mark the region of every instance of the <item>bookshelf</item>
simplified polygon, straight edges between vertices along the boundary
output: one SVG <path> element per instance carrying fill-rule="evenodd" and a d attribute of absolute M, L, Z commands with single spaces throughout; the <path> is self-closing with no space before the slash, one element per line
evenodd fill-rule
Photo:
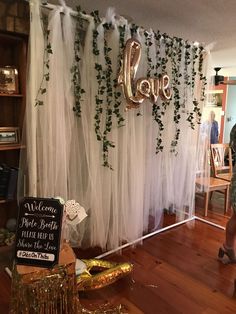
<path fill-rule="evenodd" d="M 17 150 L 25 148 L 25 145 L 20 144 L 16 144 L 14 145 L 4 145 L 0 146 L 0 151 L 15 150 Z"/>
<path fill-rule="evenodd" d="M 17 97 L 21 98 L 25 96 L 21 94 L 10 94 L 0 93 L 0 97 L 9 97 L 13 98 L 11 97 L 15 98 L 13 97 L 19 98 Z"/>
<path fill-rule="evenodd" d="M 25 110 L 26 98 L 26 78 L 27 44 L 28 39 L 27 35 L 2 31 L 0 31 L 0 112 L 0 165 L 5 165 L 10 168 L 14 169 L 19 167 L 20 150 L 25 148 L 25 146 L 21 144 L 21 139 L 23 122 Z M 6 222 L 11 218 L 17 218 L 18 208 L 16 198 L 12 199 L 8 199 L 1 196 L 0 199 L 0 228 L 6 228 Z M 18 132 L 18 137 L 17 142 L 11 142 L 7 143 L 2 141 L 1 132 L 1 128 L 17 128 Z M 8 82 L 12 82 L 11 77 L 7 82 L 7 78 L 3 69 L 8 69 L 7 66 L 11 69 L 15 69 L 17 74 L 14 78 L 16 87 L 15 91 L 9 90 L 13 86 Z M 0 244 L 0 252 L 7 250 L 8 247 Z M 5 137 L 4 130 L 2 133 Z"/>

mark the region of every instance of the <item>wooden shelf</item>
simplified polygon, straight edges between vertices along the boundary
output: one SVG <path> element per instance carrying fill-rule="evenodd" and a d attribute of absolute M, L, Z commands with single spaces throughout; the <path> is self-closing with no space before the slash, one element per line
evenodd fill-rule
<path fill-rule="evenodd" d="M 12 97 L 21 98 L 24 96 L 21 94 L 14 94 L 4 93 L 0 93 L 0 97 Z"/>
<path fill-rule="evenodd" d="M 26 147 L 25 145 L 19 144 L 13 144 L 9 145 L 0 145 L 0 151 L 14 150 L 18 150 Z"/>
<path fill-rule="evenodd" d="M 18 128 L 19 132 L 18 142 L 4 142 L 0 142 L 0 165 L 4 164 L 10 167 L 19 168 L 19 162 L 21 149 L 26 149 L 25 141 L 22 144 L 20 135 L 23 128 L 26 104 L 26 86 L 27 58 L 28 35 L 25 35 L 11 32 L 11 33 L 0 30 L 0 67 L 10 66 L 18 70 L 17 84 L 16 89 L 12 90 L 1 88 L 0 97 L 0 125 L 2 128 L 7 127 L 13 127 Z M 5 226 L 9 217 L 16 218 L 17 214 L 17 201 L 13 199 L 13 201 L 0 198 L 0 226 Z M 2 251 L 6 251 L 6 256 L 10 252 L 11 248 L 7 246 L 0 247 L 0 257 Z"/>
<path fill-rule="evenodd" d="M 15 201 L 16 200 L 8 199 L 10 200 L 6 199 L 0 199 L 0 204 L 11 202 Z"/>

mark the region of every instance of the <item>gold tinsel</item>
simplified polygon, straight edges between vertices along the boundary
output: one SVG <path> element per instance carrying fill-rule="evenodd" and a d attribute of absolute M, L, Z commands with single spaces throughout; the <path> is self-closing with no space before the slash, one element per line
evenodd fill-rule
<path fill-rule="evenodd" d="M 77 298 L 77 290 L 75 284 L 75 274 L 69 271 L 74 265 L 59 266 L 57 270 L 50 271 L 50 274 L 46 274 L 41 272 L 25 276 L 25 278 L 18 274 L 14 269 L 12 289 L 12 307 L 10 313 L 25 314 L 42 314 L 61 313 L 66 314 L 79 313 L 77 310 L 78 305 Z"/>
<path fill-rule="evenodd" d="M 86 271 L 76 278 L 75 269 L 75 257 L 73 252 L 69 245 L 65 244 L 60 253 L 59 264 L 51 269 L 45 269 L 37 267 L 33 267 L 16 265 L 13 270 L 12 287 L 12 293 L 10 314 L 77 314 L 81 313 L 88 314 L 123 314 L 127 312 L 122 305 L 114 306 L 109 303 L 103 306 L 99 305 L 96 310 L 88 310 L 82 307 L 79 301 L 78 295 L 78 291 L 98 289 L 106 286 L 112 283 L 131 272 L 133 267 L 131 263 L 116 263 L 97 259 L 83 260 L 86 265 Z M 90 273 L 93 269 L 101 271 L 93 275 Z"/>
<path fill-rule="evenodd" d="M 58 314 L 69 314 L 80 313 L 76 283 L 75 266 L 75 257 L 72 250 L 68 245 L 64 245 L 59 257 L 59 265 L 57 265 L 51 269 L 45 269 L 37 267 L 22 266 L 18 265 L 14 267 L 13 274 L 12 283 L 11 314 Z"/>

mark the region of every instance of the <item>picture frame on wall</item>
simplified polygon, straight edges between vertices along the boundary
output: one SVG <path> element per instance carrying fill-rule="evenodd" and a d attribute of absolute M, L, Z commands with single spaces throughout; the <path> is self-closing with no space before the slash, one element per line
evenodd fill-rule
<path fill-rule="evenodd" d="M 0 127 L 0 145 L 4 145 L 19 144 L 19 128 L 15 127 Z"/>
<path fill-rule="evenodd" d="M 10 66 L 6 66 L 4 67 L 0 67 L 0 93 L 9 94 L 17 94 L 19 93 L 18 80 L 18 72 L 17 68 Z"/>
<path fill-rule="evenodd" d="M 222 107 L 223 97 L 223 90 L 211 90 L 207 92 L 207 107 Z"/>

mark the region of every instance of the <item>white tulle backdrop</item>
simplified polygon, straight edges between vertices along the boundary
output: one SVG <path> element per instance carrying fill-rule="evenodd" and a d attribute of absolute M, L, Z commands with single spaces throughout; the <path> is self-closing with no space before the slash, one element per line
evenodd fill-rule
<path fill-rule="evenodd" d="M 86 34 L 81 52 L 81 62 L 80 75 L 82 88 L 86 91 L 81 102 L 81 118 L 76 117 L 73 111 L 74 101 L 71 70 L 74 60 L 75 19 L 62 0 L 62 6 L 57 7 L 48 14 L 49 39 L 53 52 L 50 56 L 50 79 L 47 83 L 47 92 L 41 96 L 44 104 L 40 106 L 35 106 L 35 99 L 41 82 L 44 56 L 44 40 L 38 0 L 31 0 L 31 24 L 25 132 L 27 148 L 21 157 L 21 168 L 25 184 L 25 194 L 30 196 L 51 197 L 60 196 L 66 199 L 75 199 L 85 208 L 89 215 L 85 225 L 81 227 L 79 243 L 88 246 L 99 246 L 103 248 L 116 248 L 124 241 L 132 241 L 142 236 L 149 228 L 150 218 L 152 218 L 152 228 L 160 227 L 163 210 L 171 208 L 175 210 L 179 219 L 191 217 L 194 211 L 195 178 L 197 163 L 198 125 L 193 131 L 186 120 L 188 110 L 192 110 L 193 97 L 200 98 L 198 77 L 193 91 L 181 89 L 181 116 L 179 127 L 181 131 L 176 153 L 171 152 L 171 143 L 175 135 L 174 112 L 172 102 L 168 107 L 162 120 L 164 125 L 163 140 L 164 150 L 155 155 L 156 139 L 159 125 L 153 121 L 151 104 L 148 100 L 142 104 L 139 117 L 136 110 L 123 111 L 126 105 L 124 98 L 121 106 L 125 126 L 118 128 L 114 116 L 112 130 L 108 138 L 115 143 L 115 148 L 110 148 L 109 157 L 113 170 L 103 167 L 101 143 L 97 139 L 94 130 L 95 100 L 98 86 L 94 64 L 95 60 L 105 67 L 104 53 L 94 57 L 93 50 L 93 31 L 95 26 L 99 34 L 98 39 L 100 52 L 104 50 L 104 30 L 102 23 L 111 22 L 113 26 L 107 39 L 109 47 L 112 47 L 111 59 L 113 70 L 111 74 L 112 80 L 118 77 L 119 25 L 126 25 L 125 39 L 131 38 L 130 26 L 124 18 L 115 19 L 112 10 L 103 20 L 101 24 L 96 27 L 92 16 L 84 15 L 87 22 Z M 137 77 L 146 77 L 147 69 L 147 61 L 144 32 L 143 28 L 138 28 L 136 38 L 142 43 L 143 51 Z M 156 58 L 155 44 L 150 50 L 153 64 L 157 63 Z M 167 63 L 167 73 L 171 76 L 171 64 Z M 150 39 L 154 40 L 153 31 L 149 29 Z M 179 71 L 183 71 L 185 65 L 181 63 Z"/>

